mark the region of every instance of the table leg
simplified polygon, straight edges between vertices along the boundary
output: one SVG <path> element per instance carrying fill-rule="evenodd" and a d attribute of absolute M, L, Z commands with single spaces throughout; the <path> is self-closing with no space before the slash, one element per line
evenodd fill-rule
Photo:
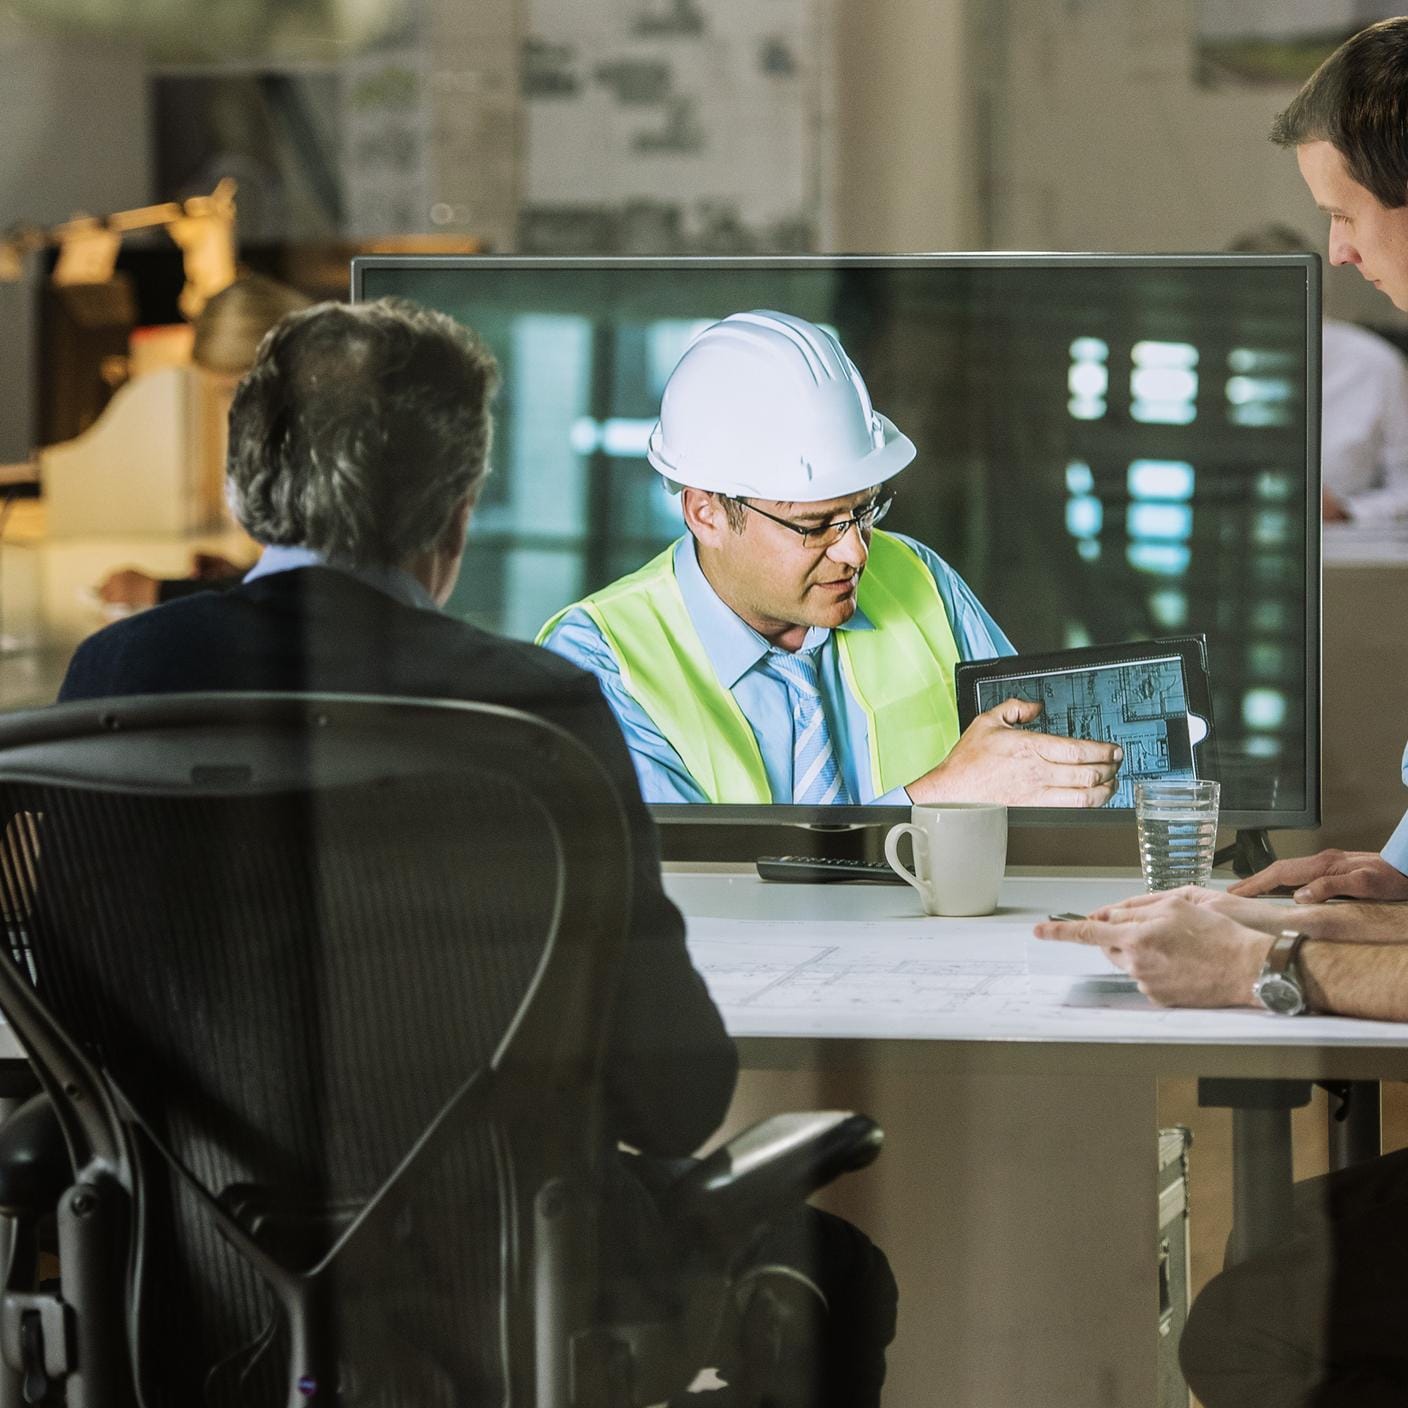
<path fill-rule="evenodd" d="M 1331 1167 L 1338 1170 L 1376 1158 L 1382 1153 L 1381 1094 L 1378 1081 L 1349 1081 L 1330 1086 L 1329 1144 Z M 1348 1103 L 1340 1109 L 1342 1101 Z"/>
<path fill-rule="evenodd" d="M 1265 1109 L 1233 1108 L 1233 1200 L 1234 1222 L 1228 1260 L 1237 1264 L 1260 1252 L 1271 1249 L 1284 1239 L 1291 1222 L 1292 1164 L 1291 1119 L 1289 1108 Z"/>
<path fill-rule="evenodd" d="M 1199 1104 L 1204 1107 L 1231 1107 L 1233 1119 L 1233 1198 L 1234 1224 L 1228 1258 L 1231 1265 L 1279 1245 L 1290 1227 L 1293 1182 L 1292 1165 L 1291 1109 L 1310 1103 L 1311 1082 L 1288 1080 L 1204 1079 L 1199 1082 Z"/>

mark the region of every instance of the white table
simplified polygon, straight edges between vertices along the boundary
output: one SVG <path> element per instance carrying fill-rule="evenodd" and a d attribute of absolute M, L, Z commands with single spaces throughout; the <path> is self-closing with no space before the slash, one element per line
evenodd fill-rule
<path fill-rule="evenodd" d="M 1408 1078 L 1408 1025 L 1318 1016 L 1287 1021 L 1256 1010 L 1178 1011 L 1157 1008 L 1117 980 L 1102 985 L 1097 951 L 1063 979 L 1052 971 L 1067 946 L 1040 945 L 1030 937 L 1033 924 L 1054 912 L 1085 912 L 1143 889 L 1136 876 L 1015 872 L 1005 878 L 997 914 L 968 920 L 925 917 L 910 887 L 866 884 L 789 885 L 760 882 L 750 867 L 667 872 L 666 889 L 688 917 L 691 950 L 750 1065 L 834 1063 L 857 1041 L 873 1047 L 868 1059 L 931 1073 L 967 1069 L 974 1060 L 1012 1073 L 1100 1072 L 1303 1078 Z M 1267 900 L 1285 909 L 1290 923 L 1293 904 Z"/>
<path fill-rule="evenodd" d="M 860 1108 L 878 1118 L 887 1131 L 887 1150 L 873 1170 L 838 1186 L 828 1204 L 856 1220 L 887 1250 L 901 1285 L 901 1331 L 892 1352 L 890 1401 L 970 1408 L 1154 1403 L 1157 1077 L 1173 1075 L 1320 1078 L 1408 1078 L 1408 1026 L 1327 1018 L 1281 1019 L 1252 1011 L 1177 1013 L 1154 1008 L 1134 993 L 1091 990 L 1070 1006 L 1071 979 L 1027 975 L 1029 927 L 1048 912 L 1089 909 L 1140 888 L 1135 877 L 1013 875 L 1005 882 L 999 914 L 978 920 L 926 920 L 908 887 L 767 885 L 745 868 L 667 872 L 666 887 L 688 917 L 692 950 L 739 1044 L 746 1073 L 732 1125 L 776 1108 L 824 1105 Z"/>

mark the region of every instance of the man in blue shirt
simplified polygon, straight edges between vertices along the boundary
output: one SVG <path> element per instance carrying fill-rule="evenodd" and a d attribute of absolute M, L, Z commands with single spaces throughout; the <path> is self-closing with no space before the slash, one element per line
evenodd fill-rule
<path fill-rule="evenodd" d="M 649 449 L 650 462 L 681 497 L 687 534 L 642 569 L 562 612 L 543 629 L 542 643 L 596 675 L 627 739 L 644 795 L 651 802 L 753 802 L 887 804 L 948 800 L 1091 807 L 1110 800 L 1121 753 L 1113 744 L 1062 738 L 1033 731 L 1041 706 L 1013 699 L 979 717 L 959 736 L 952 671 L 958 660 L 1013 654 L 1013 646 L 961 577 L 923 543 L 875 529 L 894 497 L 886 482 L 913 460 L 916 448 L 887 418 L 875 412 L 859 373 L 831 334 L 797 317 L 765 310 L 732 315 L 698 334 L 671 375 Z"/>
<path fill-rule="evenodd" d="M 1400 1150 L 1297 1185 L 1291 1214 L 1275 1245 L 1214 1277 L 1195 1301 L 1179 1348 L 1188 1384 L 1207 1408 L 1374 1407 L 1408 1403 L 1408 1279 L 1408 1151 Z M 1260 1004 L 1285 1019 L 1307 1011 L 1408 1023 L 1408 910 L 1399 903 L 1317 904 L 1335 895 L 1375 901 L 1408 901 L 1408 820 L 1406 816 L 1380 853 L 1331 851 L 1276 863 L 1227 894 L 1193 888 L 1112 906 L 1078 922 L 1043 922 L 1038 937 L 1098 944 L 1154 1000 L 1168 1005 L 1217 1006 Z M 1408 16 L 1370 26 L 1344 43 L 1322 64 L 1272 126 L 1273 141 L 1294 148 L 1303 179 L 1330 220 L 1329 262 L 1354 265 L 1400 309 L 1408 312 Z M 1289 912 L 1249 897 L 1292 884 L 1300 906 Z"/>
<path fill-rule="evenodd" d="M 1331 265 L 1353 265 L 1400 310 L 1408 311 L 1408 193 L 1403 176 L 1408 166 L 1408 146 L 1403 139 L 1406 99 L 1397 85 L 1408 71 L 1408 32 L 1400 19 L 1361 32 L 1325 64 L 1326 80 L 1313 79 L 1278 121 L 1272 137 L 1281 145 L 1294 147 L 1300 171 L 1319 208 L 1330 217 L 1328 254 Z M 1294 886 L 1297 902 L 1311 903 L 1337 896 L 1386 901 L 1408 901 L 1408 814 L 1380 853 L 1327 850 L 1314 856 L 1278 862 L 1233 888 L 1235 894 L 1258 895 L 1285 885 Z M 1408 785 L 1408 756 L 1405 752 L 1403 778 Z"/>

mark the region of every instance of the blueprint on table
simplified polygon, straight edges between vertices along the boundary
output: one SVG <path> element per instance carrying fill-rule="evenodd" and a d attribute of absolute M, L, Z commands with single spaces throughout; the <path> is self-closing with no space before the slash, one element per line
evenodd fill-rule
<path fill-rule="evenodd" d="M 1023 728 L 1083 739 L 1113 742 L 1125 750 L 1117 791 L 1108 806 L 1133 807 L 1133 784 L 1140 779 L 1195 777 L 1188 719 L 1188 706 L 1181 658 L 1169 658 L 1022 676 L 1017 675 L 980 679 L 977 686 L 979 712 L 994 707 L 1012 696 L 1042 703 L 1044 715 Z"/>
<path fill-rule="evenodd" d="M 959 959 L 923 952 L 920 940 L 909 954 L 893 947 L 863 955 L 839 945 L 754 944 L 745 953 L 725 946 L 695 945 L 696 963 L 717 1003 L 726 1008 L 750 1007 L 773 1011 L 863 1009 L 875 1014 L 888 1008 L 896 1012 L 957 1012 L 1025 1006 L 1029 990 L 1026 964 L 1020 959 Z"/>
<path fill-rule="evenodd" d="M 1017 1021 L 1029 1006 L 1031 995 L 1024 950 L 1028 926 L 996 925 L 991 937 L 967 942 L 933 942 L 933 921 L 861 923 L 720 920 L 692 917 L 688 920 L 691 957 L 723 1012 L 745 1016 L 748 1023 L 783 1031 L 834 1030 L 838 1020 L 901 1030 L 912 1021 L 992 1018 L 1001 1015 Z"/>
<path fill-rule="evenodd" d="M 1264 1044 L 1378 1044 L 1400 1046 L 1408 1039 L 1408 1026 L 1335 1017 L 1300 1017 L 1292 1023 L 1261 1009 L 1172 1009 L 1156 1007 L 1118 977 L 1037 975 L 1028 964 L 1033 914 L 1016 921 L 999 915 L 979 920 L 899 919 L 848 922 L 744 920 L 689 915 L 689 953 L 734 1036 L 833 1037 L 912 1039 L 1213 1042 Z"/>

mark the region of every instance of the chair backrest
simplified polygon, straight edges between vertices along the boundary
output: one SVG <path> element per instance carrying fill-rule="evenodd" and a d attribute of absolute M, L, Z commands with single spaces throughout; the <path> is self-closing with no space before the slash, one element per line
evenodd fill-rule
<path fill-rule="evenodd" d="M 0 815 L 11 819 L 0 863 L 0 896 L 21 961 L 0 966 L 0 1001 L 57 1102 L 77 1162 L 128 1187 L 135 1209 L 128 1337 L 146 1404 L 284 1403 L 327 1389 L 330 1374 L 348 1403 L 532 1402 L 532 1195 L 547 1177 L 589 1175 L 604 1152 L 600 1068 L 629 907 L 629 840 L 618 801 L 601 768 L 572 737 L 536 718 L 492 706 L 337 697 L 220 695 L 77 704 L 0 721 Z"/>

